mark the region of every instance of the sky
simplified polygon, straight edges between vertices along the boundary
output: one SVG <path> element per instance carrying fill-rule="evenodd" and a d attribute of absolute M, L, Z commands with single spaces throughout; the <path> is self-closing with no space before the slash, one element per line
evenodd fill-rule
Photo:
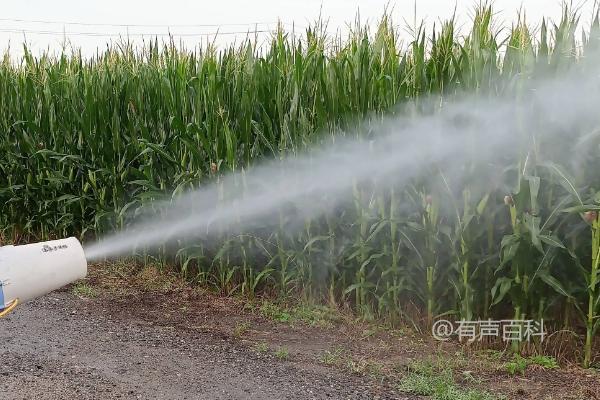
<path fill-rule="evenodd" d="M 182 42 L 188 47 L 195 47 L 199 42 L 214 41 L 220 45 L 242 40 L 248 31 L 258 30 L 259 40 L 265 40 L 280 20 L 290 31 L 294 27 L 300 33 L 307 24 L 321 16 L 328 21 L 328 30 L 334 32 L 338 30 L 345 31 L 348 23 L 354 21 L 358 13 L 363 21 L 375 23 L 387 8 L 396 23 L 404 27 L 422 19 L 430 26 L 451 16 L 456 8 L 459 23 L 465 31 L 474 6 L 478 0 L 267 0 L 237 0 L 203 1 L 181 0 L 158 1 L 154 0 L 52 0 L 4 0 L 0 13 L 0 49 L 10 48 L 11 55 L 18 57 L 22 52 L 22 44 L 25 40 L 36 53 L 45 49 L 59 50 L 67 37 L 73 47 L 81 48 L 84 54 L 92 54 L 112 40 L 118 40 L 120 36 L 129 36 L 130 41 L 138 43 L 155 35 L 167 39 L 170 32 L 177 42 Z M 560 18 L 561 0 L 495 0 L 494 4 L 498 22 L 508 26 L 514 21 L 520 8 L 525 11 L 528 20 L 535 26 L 544 17 L 555 19 Z M 581 6 L 582 21 L 589 24 L 594 4 L 593 0 L 572 0 L 575 4 Z M 403 29 L 401 33 L 409 38 L 408 29 Z"/>

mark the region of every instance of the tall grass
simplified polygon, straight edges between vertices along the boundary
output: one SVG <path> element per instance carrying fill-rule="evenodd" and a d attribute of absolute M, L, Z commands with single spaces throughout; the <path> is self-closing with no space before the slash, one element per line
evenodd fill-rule
<path fill-rule="evenodd" d="M 266 49 L 250 41 L 224 49 L 204 48 L 192 51 L 153 42 L 140 50 L 123 43 L 88 59 L 77 53 L 34 56 L 25 47 L 25 56 L 16 64 L 7 53 L 0 66 L 0 230 L 3 239 L 16 242 L 70 235 L 93 237 L 126 227 L 133 216 L 153 207 L 157 202 L 218 179 L 223 172 L 244 170 L 260 159 L 285 157 L 348 132 L 362 132 L 351 127 L 398 110 L 393 106 L 410 99 L 472 91 L 491 96 L 517 88 L 532 75 L 559 73 L 600 44 L 600 23 L 597 17 L 578 48 L 575 33 L 579 18 L 567 9 L 558 24 L 543 22 L 537 37 L 522 19 L 509 30 L 496 30 L 490 5 L 477 8 L 471 30 L 460 37 L 452 19 L 432 31 L 417 26 L 413 41 L 403 48 L 395 25 L 385 16 L 374 33 L 357 24 L 347 38 L 328 37 L 317 23 L 300 40 L 279 29 Z M 593 364 L 592 346 L 599 324 L 600 297 L 597 212 L 600 198 L 593 188 L 599 187 L 593 164 L 583 176 L 569 177 L 563 166 L 540 164 L 520 174 L 529 147 L 518 143 L 514 147 L 521 161 L 507 166 L 506 184 L 482 194 L 474 178 L 457 194 L 442 172 L 432 169 L 406 187 L 381 190 L 358 184 L 353 189 L 353 207 L 320 220 L 309 220 L 294 234 L 285 229 L 285 213 L 281 213 L 279 230 L 262 235 L 221 236 L 220 245 L 212 249 L 200 243 L 178 249 L 176 260 L 183 274 L 228 293 L 240 292 L 253 297 L 259 290 L 273 290 L 284 296 L 300 293 L 311 298 L 352 304 L 363 317 L 414 318 L 414 306 L 423 312 L 425 324 L 444 313 L 464 319 L 496 317 L 543 318 L 555 324 L 570 324 L 574 313 L 585 337 L 583 365 Z M 574 236 L 563 227 L 576 225 L 581 232 Z M 516 187 L 510 194 L 503 188 Z"/>

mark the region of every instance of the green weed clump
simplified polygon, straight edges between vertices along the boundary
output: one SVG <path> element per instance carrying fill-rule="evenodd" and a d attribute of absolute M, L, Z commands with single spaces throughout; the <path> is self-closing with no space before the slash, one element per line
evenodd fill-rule
<path fill-rule="evenodd" d="M 400 385 L 400 389 L 407 392 L 429 397 L 435 400 L 500 400 L 501 398 L 490 393 L 473 389 L 462 389 L 455 384 L 449 373 L 441 376 L 428 376 L 412 374 L 403 379 Z"/>
<path fill-rule="evenodd" d="M 401 381 L 399 385 L 400 390 L 423 396 L 427 396 L 435 400 L 499 400 L 502 398 L 488 392 L 474 389 L 463 388 L 456 384 L 452 370 L 446 368 L 442 368 L 435 362 L 424 362 L 411 365 L 407 374 Z"/>
<path fill-rule="evenodd" d="M 278 347 L 276 351 L 274 353 L 275 357 L 276 357 L 281 360 L 285 360 L 289 359 L 290 356 L 289 351 L 286 347 Z"/>
<path fill-rule="evenodd" d="M 504 365 L 507 372 L 511 375 L 519 374 L 524 375 L 526 370 L 529 365 L 535 365 L 541 367 L 545 369 L 555 369 L 559 367 L 558 363 L 553 357 L 543 356 L 537 355 L 539 356 L 523 357 L 518 354 L 514 354 L 512 359 Z"/>

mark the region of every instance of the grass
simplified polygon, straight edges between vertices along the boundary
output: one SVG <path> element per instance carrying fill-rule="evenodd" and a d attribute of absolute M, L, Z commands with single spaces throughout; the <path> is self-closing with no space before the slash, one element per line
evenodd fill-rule
<path fill-rule="evenodd" d="M 514 375 L 518 374 L 525 375 L 525 372 L 528 366 L 533 365 L 541 367 L 545 369 L 555 369 L 559 367 L 557 361 L 552 357 L 540 355 L 528 357 L 523 357 L 518 354 L 514 354 L 512 360 L 508 361 L 505 365 L 505 369 L 510 375 Z"/>
<path fill-rule="evenodd" d="M 254 347 L 254 350 L 259 353 L 266 353 L 269 351 L 269 347 L 267 343 L 265 342 L 258 342 L 260 343 L 256 343 Z"/>
<path fill-rule="evenodd" d="M 512 361 L 506 363 L 505 368 L 510 375 L 514 375 L 518 373 L 524 376 L 526 368 L 529 364 L 528 359 L 524 358 L 517 354 L 516 354 Z"/>
<path fill-rule="evenodd" d="M 321 354 L 320 354 L 318 358 L 319 362 L 328 365 L 336 365 L 340 363 L 344 352 L 344 349 L 340 347 L 337 347 L 331 350 L 326 350 Z"/>
<path fill-rule="evenodd" d="M 339 312 L 330 308 L 325 306 L 305 304 L 301 302 L 296 305 L 290 306 L 283 305 L 270 301 L 264 300 L 261 304 L 258 310 L 263 317 L 277 322 L 293 324 L 299 322 L 314 326 L 329 327 L 335 322 L 341 319 Z"/>
<path fill-rule="evenodd" d="M 274 353 L 275 357 L 281 360 L 288 360 L 290 356 L 289 351 L 286 347 L 282 346 L 281 346 L 277 348 Z"/>
<path fill-rule="evenodd" d="M 531 29 L 522 18 L 507 30 L 496 26 L 493 7 L 485 1 L 474 10 L 472 23 L 461 34 L 453 18 L 430 29 L 424 25 L 413 27 L 414 38 L 406 43 L 399 40 L 398 27 L 385 15 L 373 31 L 357 22 L 347 37 L 329 37 L 318 23 L 310 27 L 300 39 L 279 29 L 264 48 L 251 40 L 223 49 L 208 47 L 191 50 L 153 41 L 138 50 L 123 42 L 85 60 L 77 51 L 56 56 L 27 54 L 17 63 L 7 54 L 0 63 L 0 239 L 15 243 L 73 235 L 90 240 L 127 227 L 144 214 L 190 190 L 221 182 L 224 174 L 244 171 L 266 160 L 279 160 L 345 137 L 373 143 L 378 122 L 389 116 L 417 116 L 428 111 L 426 98 L 443 107 L 457 94 L 475 92 L 484 97 L 502 96 L 515 99 L 520 114 L 532 112 L 521 100 L 535 78 L 553 78 L 568 69 L 586 69 L 585 56 L 600 46 L 600 19 L 596 17 L 581 41 L 576 35 L 580 16 L 566 4 L 561 20 Z M 144 275 L 173 264 L 185 278 L 228 295 L 273 295 L 285 302 L 307 298 L 309 304 L 327 304 L 332 307 L 283 307 L 264 303 L 259 311 L 268 318 L 285 323 L 300 321 L 324 325 L 335 319 L 337 306 L 347 306 L 367 321 L 378 318 L 428 329 L 436 315 L 450 315 L 458 320 L 505 318 L 508 311 L 516 318 L 545 319 L 552 327 L 574 326 L 586 340 L 571 356 L 587 367 L 592 364 L 600 325 L 600 224 L 600 180 L 595 146 L 582 150 L 570 142 L 551 145 L 538 141 L 536 125 L 525 131 L 515 115 L 513 152 L 500 166 L 461 160 L 466 175 L 463 183 L 432 165 L 408 183 L 399 181 L 381 188 L 374 176 L 355 184 L 344 207 L 292 227 L 282 207 L 275 229 L 258 229 L 239 235 L 222 234 L 213 242 L 190 236 L 191 244 L 138 251 L 138 259 L 150 266 Z M 578 138 L 595 134 L 597 126 L 573 127 Z M 157 279 L 148 286 L 170 290 L 176 283 Z M 233 188 L 220 187 L 222 196 L 244 189 L 244 179 Z M 538 116 L 540 130 L 547 116 Z"/>
<path fill-rule="evenodd" d="M 488 392 L 474 389 L 463 388 L 456 384 L 452 370 L 443 366 L 439 359 L 438 362 L 430 360 L 425 360 L 412 363 L 409 367 L 408 373 L 403 377 L 399 385 L 400 390 L 422 396 L 427 396 L 434 400 L 498 400 L 502 398 Z M 475 379 L 471 376 L 465 380 L 473 380 Z"/>
<path fill-rule="evenodd" d="M 246 334 L 251 327 L 250 323 L 246 322 L 242 322 L 235 325 L 233 332 L 233 336 L 237 338 L 240 338 Z"/>
<path fill-rule="evenodd" d="M 288 310 L 277 305 L 271 302 L 266 301 L 262 303 L 259 309 L 261 315 L 268 319 L 273 320 L 279 322 L 287 323 L 291 321 L 292 316 Z"/>
<path fill-rule="evenodd" d="M 476 352 L 477 355 L 485 359 L 492 361 L 499 361 L 503 358 L 504 354 L 504 352 L 492 349 L 485 349 Z"/>
<path fill-rule="evenodd" d="M 72 294 L 79 297 L 86 298 L 93 298 L 97 296 L 97 294 L 96 289 L 92 286 L 85 282 L 79 282 L 74 285 L 71 290 Z"/>
<path fill-rule="evenodd" d="M 349 358 L 346 362 L 346 366 L 347 370 L 354 374 L 361 375 L 366 373 L 368 369 L 369 365 L 368 361 L 364 359 L 355 359 Z"/>
<path fill-rule="evenodd" d="M 559 365 L 557 361 L 552 357 L 541 355 L 535 355 L 537 356 L 533 356 L 529 357 L 530 362 L 533 366 L 534 365 L 540 366 L 546 369 L 555 369 L 559 368 Z"/>
<path fill-rule="evenodd" d="M 400 390 L 422 396 L 427 396 L 434 400 L 497 400 L 501 398 L 487 392 L 473 389 L 465 389 L 458 387 L 455 383 L 451 373 L 448 372 L 436 375 L 424 375 L 415 373 L 411 373 L 402 380 L 399 386 Z"/>

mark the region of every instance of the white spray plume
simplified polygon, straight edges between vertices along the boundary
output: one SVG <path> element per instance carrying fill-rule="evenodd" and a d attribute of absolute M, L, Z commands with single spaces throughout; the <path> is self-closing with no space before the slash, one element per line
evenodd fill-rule
<path fill-rule="evenodd" d="M 348 139 L 348 135 L 336 138 L 334 143 L 279 161 L 273 161 L 224 177 L 218 182 L 181 196 L 153 215 L 146 215 L 126 229 L 86 247 L 86 255 L 90 261 L 129 254 L 139 247 L 148 248 L 187 238 L 213 238 L 225 230 L 229 233 L 247 232 L 259 227 L 277 226 L 282 208 L 289 206 L 293 213 L 285 217 L 299 227 L 306 218 L 316 218 L 351 200 L 353 186 L 369 180 L 383 187 L 404 185 L 432 166 L 450 174 L 461 174 L 461 168 L 471 161 L 490 164 L 515 156 L 515 147 L 524 143 L 533 147 L 559 139 L 572 141 L 590 139 L 581 133 L 598 122 L 598 105 L 600 101 L 599 70 L 591 68 L 585 73 L 567 73 L 560 78 L 527 83 L 520 96 L 456 96 L 444 102 L 422 101 L 419 107 L 429 110 L 427 115 L 391 117 L 368 126 L 372 132 L 367 139 Z M 240 194 L 219 198 L 223 188 L 234 188 Z"/>

